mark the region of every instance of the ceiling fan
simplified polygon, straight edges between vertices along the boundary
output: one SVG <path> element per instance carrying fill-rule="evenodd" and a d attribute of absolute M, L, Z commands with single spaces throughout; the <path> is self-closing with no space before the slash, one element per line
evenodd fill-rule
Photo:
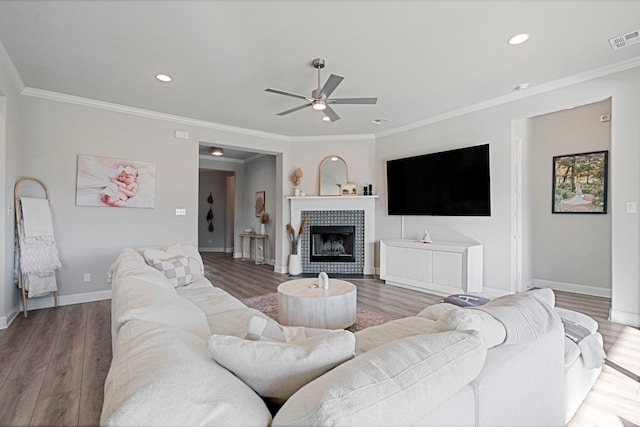
<path fill-rule="evenodd" d="M 330 98 L 331 95 L 344 78 L 332 73 L 321 89 L 320 84 L 320 71 L 325 65 L 325 59 L 317 58 L 312 61 L 312 66 L 318 70 L 318 88 L 312 91 L 311 97 L 305 96 L 270 88 L 265 89 L 265 91 L 307 100 L 309 103 L 278 113 L 277 115 L 283 116 L 310 106 L 315 110 L 323 111 L 324 115 L 323 120 L 327 120 L 333 122 L 339 120 L 340 116 L 331 108 L 329 104 L 377 104 L 377 98 Z"/>

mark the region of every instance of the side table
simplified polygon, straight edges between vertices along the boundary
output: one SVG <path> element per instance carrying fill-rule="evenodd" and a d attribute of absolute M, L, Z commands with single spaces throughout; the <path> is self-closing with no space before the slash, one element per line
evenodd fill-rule
<path fill-rule="evenodd" d="M 268 235 L 264 234 L 250 233 L 240 233 L 241 240 L 242 260 L 251 260 L 252 246 L 253 248 L 254 259 L 256 265 L 261 264 L 265 264 L 266 258 L 266 243 Z M 260 240 L 262 240 L 262 250 L 263 260 L 261 261 L 258 260 L 258 249 Z M 249 252 L 248 257 L 245 257 L 245 238 L 249 238 Z"/>

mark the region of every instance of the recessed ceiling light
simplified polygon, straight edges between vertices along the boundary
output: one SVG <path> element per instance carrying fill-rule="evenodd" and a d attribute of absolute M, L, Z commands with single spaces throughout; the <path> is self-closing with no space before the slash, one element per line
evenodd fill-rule
<path fill-rule="evenodd" d="M 330 122 L 331 118 L 325 115 L 322 118 L 322 120 L 326 122 Z"/>
<path fill-rule="evenodd" d="M 157 80 L 164 82 L 168 82 L 172 81 L 172 79 L 169 75 L 163 74 L 158 74 L 155 76 Z"/>
<path fill-rule="evenodd" d="M 508 43 L 511 45 L 516 45 L 521 44 L 525 42 L 530 38 L 530 34 L 526 33 L 523 33 L 515 35 L 509 39 Z"/>
<path fill-rule="evenodd" d="M 212 147 L 210 153 L 211 155 L 216 156 L 222 156 L 223 154 L 223 149 L 218 147 Z"/>
<path fill-rule="evenodd" d="M 529 83 L 522 83 L 518 85 L 514 88 L 515 91 L 519 91 L 527 89 L 529 87 Z"/>

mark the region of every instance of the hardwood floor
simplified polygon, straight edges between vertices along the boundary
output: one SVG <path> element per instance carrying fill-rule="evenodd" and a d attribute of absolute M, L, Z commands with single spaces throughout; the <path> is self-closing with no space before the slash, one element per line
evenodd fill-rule
<path fill-rule="evenodd" d="M 17 317 L 8 328 L 0 332 L 0 426 L 54 426 L 98 425 L 102 405 L 104 382 L 111 360 L 110 315 L 110 300 L 31 311 L 28 318 Z"/>
<path fill-rule="evenodd" d="M 0 331 L 0 426 L 98 425 L 102 403 L 104 383 L 111 359 L 110 316 L 110 301 L 101 301 L 30 312 L 28 320 L 18 316 L 7 329 Z M 559 292 L 555 292 L 558 306 L 582 312 L 595 318 L 599 323 L 608 358 L 602 374 L 569 426 L 574 427 L 591 426 L 640 426 L 640 330 L 607 321 L 610 299 Z M 225 254 L 203 253 L 206 275 L 213 283 L 240 299 L 275 292 L 278 285 L 289 277 L 272 271 L 272 267 L 243 262 Z M 384 313 L 394 319 L 414 314 L 441 297 L 386 285 L 375 279 L 350 279 L 358 288 L 358 304 L 363 308 Z"/>

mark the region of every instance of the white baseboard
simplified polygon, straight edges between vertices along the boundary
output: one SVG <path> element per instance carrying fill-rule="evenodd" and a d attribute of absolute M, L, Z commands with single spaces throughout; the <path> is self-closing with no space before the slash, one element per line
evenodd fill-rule
<path fill-rule="evenodd" d="M 107 290 L 103 291 L 99 291 L 86 293 L 66 295 L 62 295 L 58 297 L 58 305 L 61 306 L 111 299 L 111 290 Z M 41 297 L 31 298 L 27 298 L 27 307 L 28 311 L 54 307 L 53 295 Z M 4 329 L 8 327 L 18 314 L 22 313 L 22 306 L 20 305 L 17 309 L 16 313 L 9 316 L 0 317 L 0 329 Z"/>
<path fill-rule="evenodd" d="M 610 315 L 610 321 L 638 328 L 640 328 L 640 315 L 636 313 L 631 313 L 613 310 L 611 310 Z"/>
<path fill-rule="evenodd" d="M 611 289 L 601 288 L 587 285 L 559 282 L 537 279 L 532 279 L 532 287 L 550 288 L 556 290 L 602 297 L 611 298 Z"/>
<path fill-rule="evenodd" d="M 12 308 L 6 316 L 0 316 L 0 330 L 5 329 L 9 326 L 14 319 L 20 314 L 21 310 L 17 306 Z"/>
<path fill-rule="evenodd" d="M 216 247 L 200 247 L 199 246 L 198 251 L 202 252 L 219 253 L 225 253 L 229 251 L 224 248 Z"/>

